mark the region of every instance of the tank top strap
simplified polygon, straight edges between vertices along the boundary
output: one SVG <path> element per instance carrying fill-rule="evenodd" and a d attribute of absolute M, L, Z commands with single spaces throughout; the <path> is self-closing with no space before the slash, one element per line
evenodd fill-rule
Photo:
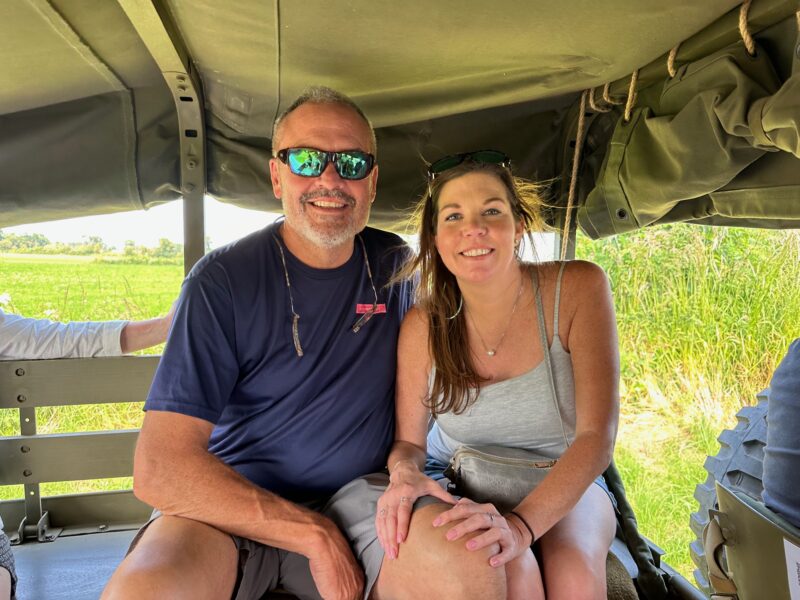
<path fill-rule="evenodd" d="M 542 344 L 545 361 L 548 365 L 550 353 L 546 332 L 546 327 L 543 306 L 538 278 L 538 272 L 535 266 L 531 271 L 531 275 L 533 287 L 535 292 L 535 296 L 537 312 L 538 327 L 540 335 L 540 339 Z"/>
<path fill-rule="evenodd" d="M 560 297 L 562 278 L 564 270 L 566 265 L 566 261 L 562 261 L 557 278 L 554 308 L 554 324 L 553 328 L 554 332 L 554 339 L 558 334 L 559 315 L 560 309 Z"/>
<path fill-rule="evenodd" d="M 547 339 L 545 320 L 537 269 L 534 267 L 531 274 L 533 286 L 534 285 L 537 310 L 537 315 L 541 341 L 543 348 L 543 361 L 547 369 L 547 376 L 551 398 L 559 418 L 562 433 L 566 450 L 570 445 L 561 413 L 561 408 L 559 404 L 558 394 L 555 385 L 555 375 L 551 358 L 550 346 Z M 558 304 L 558 297 L 560 293 L 560 284 L 565 262 L 562 263 L 557 282 L 556 301 L 556 318 L 554 322 L 554 340 L 558 333 L 557 326 Z"/>

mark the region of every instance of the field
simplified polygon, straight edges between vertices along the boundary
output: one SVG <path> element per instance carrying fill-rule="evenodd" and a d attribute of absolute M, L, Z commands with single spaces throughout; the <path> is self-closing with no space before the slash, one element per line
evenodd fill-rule
<path fill-rule="evenodd" d="M 774 368 L 792 339 L 800 335 L 800 297 L 795 290 L 800 277 L 800 233 L 680 226 L 675 225 L 602 241 L 579 238 L 577 256 L 597 262 L 608 271 L 614 293 L 620 332 L 622 377 L 621 396 L 622 407 L 616 459 L 643 532 L 667 551 L 667 562 L 691 579 L 689 513 L 696 509 L 692 495 L 696 484 L 704 480 L 703 460 L 718 449 L 716 438 L 722 428 L 733 426 L 736 410 L 755 400 L 755 394 L 766 386 Z M 7 256 L 0 257 L 0 301 L 2 308 L 30 316 L 68 320 L 152 317 L 166 312 L 178 291 L 182 277 L 180 266 L 114 264 L 85 260 Z M 142 421 L 140 405 L 41 410 L 37 413 L 40 430 L 48 432 L 136 427 Z M 129 480 L 43 485 L 43 494 L 90 489 L 105 489 L 129 485 Z M 0 433 L 7 435 L 19 432 L 15 413 L 0 415 Z M 21 488 L 0 488 L 0 498 L 21 497 Z"/>
<path fill-rule="evenodd" d="M 577 256 L 602 264 L 610 277 L 616 305 L 621 350 L 621 420 L 615 458 L 643 533 L 667 551 L 667 561 L 692 581 L 688 544 L 693 538 L 688 525 L 690 513 L 698 509 L 693 496 L 695 485 L 705 480 L 704 459 L 720 449 L 716 439 L 722 429 L 735 426 L 735 413 L 744 405 L 755 403 L 755 395 L 767 386 L 775 367 L 794 338 L 800 337 L 800 296 L 796 293 L 800 275 L 800 232 L 778 232 L 738 229 L 718 229 L 683 225 L 664 227 L 598 242 L 579 238 Z"/>

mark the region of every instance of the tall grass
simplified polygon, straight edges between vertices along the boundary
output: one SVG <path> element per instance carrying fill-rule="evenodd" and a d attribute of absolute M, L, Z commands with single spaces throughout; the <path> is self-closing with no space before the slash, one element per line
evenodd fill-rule
<path fill-rule="evenodd" d="M 717 436 L 721 430 L 735 425 L 734 414 L 744 405 L 755 403 L 755 394 L 767 386 L 772 372 L 792 339 L 800 336 L 800 296 L 796 290 L 800 278 L 800 233 L 671 225 L 601 241 L 579 237 L 576 255 L 604 266 L 611 281 L 617 313 L 621 355 L 621 421 L 615 457 L 643 532 L 667 551 L 667 561 L 686 576 L 693 570 L 687 547 L 693 536 L 688 527 L 689 514 L 698 508 L 693 498 L 694 486 L 705 479 L 703 464 L 706 456 L 718 452 Z"/>

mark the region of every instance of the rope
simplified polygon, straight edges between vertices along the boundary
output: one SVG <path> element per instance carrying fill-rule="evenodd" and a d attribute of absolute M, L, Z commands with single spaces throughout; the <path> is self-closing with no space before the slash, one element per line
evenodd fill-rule
<path fill-rule="evenodd" d="M 747 51 L 750 56 L 755 56 L 756 52 L 755 43 L 748 29 L 748 23 L 747 19 L 749 10 L 752 0 L 744 0 L 741 6 L 739 16 L 739 30 Z"/>
<path fill-rule="evenodd" d="M 589 105 L 592 111 L 601 113 L 605 113 L 611 111 L 611 107 L 601 107 L 595 103 L 594 93 L 596 88 L 592 87 L 588 92 L 588 97 Z"/>
<path fill-rule="evenodd" d="M 631 114 L 636 98 L 636 86 L 638 79 L 638 69 L 636 69 L 631 76 L 627 100 L 624 113 L 624 121 L 629 123 Z"/>
<path fill-rule="evenodd" d="M 610 85 L 610 81 L 604 85 L 603 90 L 603 100 L 610 105 L 618 105 L 623 102 L 614 100 L 610 96 L 609 91 Z"/>
<path fill-rule="evenodd" d="M 676 46 L 671 49 L 668 57 L 667 64 L 667 68 L 670 78 L 674 78 L 677 72 L 675 67 L 675 63 L 677 55 L 678 50 L 680 46 L 680 42 Z"/>
<path fill-rule="evenodd" d="M 588 91 L 584 91 L 581 96 L 572 167 L 564 225 L 562 235 L 561 260 L 565 260 L 570 232 L 572 211 L 574 203 L 579 167 L 579 163 L 584 139 L 585 110 Z"/>

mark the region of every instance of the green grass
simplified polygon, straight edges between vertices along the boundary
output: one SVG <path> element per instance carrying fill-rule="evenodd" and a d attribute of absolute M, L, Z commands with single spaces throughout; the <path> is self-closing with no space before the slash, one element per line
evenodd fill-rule
<path fill-rule="evenodd" d="M 800 298 L 795 289 L 800 277 L 800 232 L 776 232 L 673 225 L 596 242 L 579 236 L 577 255 L 604 266 L 612 283 L 620 333 L 622 379 L 621 392 L 621 419 L 616 458 L 643 533 L 667 551 L 666 561 L 691 580 L 689 514 L 697 508 L 693 496 L 695 486 L 706 478 L 702 467 L 706 456 L 718 452 L 718 432 L 735 424 L 734 415 L 742 405 L 755 403 L 755 394 L 764 388 L 790 341 L 800 335 Z M 182 277 L 180 266 L 115 264 L 70 257 L 45 258 L 0 255 L 0 297 L 11 296 L 7 307 L 21 314 L 65 320 L 143 318 L 164 314 L 177 294 Z M 138 427 L 142 418 L 140 404 L 47 409 L 36 412 L 40 430 L 50 432 Z M 42 494 L 51 494 L 128 487 L 129 478 L 42 486 Z M 15 412 L 1 410 L 0 434 L 18 433 Z M 0 488 L 0 498 L 22 497 L 21 487 Z"/>
<path fill-rule="evenodd" d="M 693 567 L 687 546 L 694 537 L 689 528 L 689 515 L 698 508 L 693 496 L 695 486 L 705 480 L 704 459 L 720 449 L 716 438 L 722 429 L 735 426 L 734 414 L 744 405 L 755 403 L 755 395 L 768 385 L 771 374 L 792 339 L 800 336 L 800 298 L 795 290 L 800 277 L 800 232 L 782 232 L 673 225 L 595 242 L 579 236 L 577 255 L 604 266 L 611 281 L 617 313 L 621 356 L 621 421 L 617 443 L 616 460 L 643 533 L 667 551 L 666 561 L 691 580 Z"/>
<path fill-rule="evenodd" d="M 6 308 L 21 315 L 67 321 L 81 320 L 134 319 L 145 319 L 166 313 L 179 292 L 182 275 L 182 267 L 174 265 L 146 265 L 106 263 L 86 259 L 91 257 L 20 255 L 0 255 L 0 295 L 8 294 L 10 301 L 6 303 Z"/>

